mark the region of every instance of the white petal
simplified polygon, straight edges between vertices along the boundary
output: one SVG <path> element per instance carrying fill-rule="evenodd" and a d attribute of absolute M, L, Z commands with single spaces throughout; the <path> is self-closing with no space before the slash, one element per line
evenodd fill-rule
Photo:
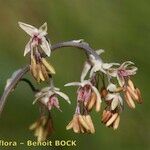
<path fill-rule="evenodd" d="M 25 32 L 31 36 L 33 36 L 35 32 L 38 32 L 38 29 L 33 26 L 30 25 L 22 22 L 18 22 L 19 25 Z"/>
<path fill-rule="evenodd" d="M 111 91 L 109 92 L 114 92 L 116 89 L 116 85 L 112 83 L 111 83 L 107 86 L 107 90 Z"/>
<path fill-rule="evenodd" d="M 106 96 L 106 100 L 111 100 L 117 95 L 109 93 L 108 93 Z"/>
<path fill-rule="evenodd" d="M 45 22 L 39 29 L 40 32 L 44 37 L 47 33 L 47 23 Z"/>
<path fill-rule="evenodd" d="M 59 91 L 55 91 L 55 93 L 62 97 L 64 99 L 70 104 L 71 104 L 71 103 L 68 96 L 64 93 Z"/>
<path fill-rule="evenodd" d="M 72 83 L 68 83 L 63 86 L 81 86 L 81 83 L 79 82 L 70 82 Z"/>
<path fill-rule="evenodd" d="M 49 97 L 48 96 L 44 96 L 46 97 L 41 97 L 43 98 L 39 99 L 40 102 L 47 105 L 48 100 L 49 102 Z"/>
<path fill-rule="evenodd" d="M 114 65 L 121 65 L 118 63 L 103 63 L 102 67 L 105 69 L 109 69 L 110 68 Z"/>
<path fill-rule="evenodd" d="M 115 97 L 112 102 L 111 105 L 111 110 L 114 110 L 118 105 L 119 104 L 118 97 Z"/>
<path fill-rule="evenodd" d="M 118 96 L 118 98 L 120 102 L 120 103 L 123 107 L 123 100 L 121 96 Z"/>
<path fill-rule="evenodd" d="M 96 50 L 96 53 L 99 55 L 105 52 L 104 51 L 103 49 L 98 49 L 100 50 Z"/>
<path fill-rule="evenodd" d="M 124 78 L 117 75 L 117 79 L 120 86 L 123 87 L 125 83 Z"/>
<path fill-rule="evenodd" d="M 41 92 L 47 92 L 52 89 L 50 88 L 52 87 L 45 87 L 43 88 L 42 88 Z"/>
<path fill-rule="evenodd" d="M 93 86 L 92 87 L 92 88 L 95 93 L 97 97 L 97 101 L 99 101 L 101 103 L 102 102 L 100 94 L 97 88 Z"/>
<path fill-rule="evenodd" d="M 55 92 L 56 91 L 60 91 L 60 89 L 56 87 L 54 87 Z"/>
<path fill-rule="evenodd" d="M 90 79 L 97 70 L 97 67 L 93 66 L 90 72 Z"/>
<path fill-rule="evenodd" d="M 125 62 L 121 64 L 120 68 L 124 67 L 125 68 L 129 66 L 129 65 L 133 65 L 135 64 L 131 61 L 125 61 Z"/>
<path fill-rule="evenodd" d="M 30 52 L 32 48 L 32 44 L 31 46 L 32 39 L 30 39 L 30 40 L 25 47 L 24 54 L 25 57 L 26 55 L 26 54 Z"/>
<path fill-rule="evenodd" d="M 117 69 L 110 69 L 109 71 L 108 69 L 108 74 L 113 77 L 116 77 L 117 75 Z"/>
<path fill-rule="evenodd" d="M 84 67 L 81 74 L 81 82 L 83 82 L 85 77 L 86 77 L 87 74 L 91 67 L 91 65 L 87 60 L 84 65 Z"/>
<path fill-rule="evenodd" d="M 46 39 L 44 36 L 42 39 L 42 44 L 40 45 L 42 49 L 48 57 L 49 57 L 51 53 L 51 48 L 50 50 L 51 45 L 50 44 Z"/>

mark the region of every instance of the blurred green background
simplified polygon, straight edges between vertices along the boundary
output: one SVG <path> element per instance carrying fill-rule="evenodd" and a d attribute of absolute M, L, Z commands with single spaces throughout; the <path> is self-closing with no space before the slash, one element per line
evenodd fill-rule
<path fill-rule="evenodd" d="M 45 22 L 48 22 L 48 31 L 52 44 L 56 43 L 60 41 L 65 41 L 75 39 L 84 39 L 91 44 L 92 47 L 96 49 L 101 48 L 105 49 L 105 53 L 103 55 L 103 59 L 108 62 L 122 62 L 126 60 L 134 61 L 139 68 L 138 74 L 135 76 L 134 80 L 137 86 L 141 89 L 144 101 L 143 105 L 137 105 L 136 110 L 130 110 L 126 107 L 121 117 L 121 123 L 119 129 L 116 131 L 106 128 L 100 121 L 100 115 L 95 113 L 92 114 L 96 130 L 96 134 L 92 135 L 81 135 L 75 134 L 70 131 L 66 131 L 65 127 L 71 119 L 75 109 L 76 93 L 76 88 L 64 88 L 63 85 L 68 82 L 73 81 L 78 81 L 79 79 L 85 57 L 83 52 L 80 50 L 72 48 L 64 48 L 54 52 L 49 59 L 55 68 L 57 72 L 54 78 L 55 80 L 55 85 L 60 88 L 69 95 L 73 105 L 69 105 L 63 101 L 61 101 L 61 105 L 63 112 L 61 113 L 56 110 L 52 111 L 55 127 L 55 131 L 51 139 L 69 140 L 67 139 L 77 140 L 77 147 L 57 147 L 49 148 L 33 147 L 29 149 L 76 149 L 80 150 L 87 149 L 91 149 L 95 150 L 99 149 L 110 150 L 108 149 L 123 150 L 150 150 L 150 121 L 149 117 L 150 111 L 149 93 L 150 73 L 149 65 L 150 67 L 150 17 L 150 1 L 134 0 L 114 0 L 56 0 L 0 0 L 0 92 L 2 93 L 7 78 L 11 75 L 13 71 L 25 65 L 29 60 L 23 56 L 24 48 L 29 38 L 18 26 L 17 22 L 20 21 L 34 25 L 38 27 Z M 22 82 L 15 91 L 9 96 L 3 112 L 0 119 L 0 139 L 10 140 L 25 141 L 28 139 L 36 140 L 28 129 L 28 126 L 38 118 L 38 107 L 31 105 L 34 97 L 29 87 Z M 24 146 L 19 146 L 15 148 L 4 148 L 6 149 L 12 149 L 25 150 L 30 148 Z M 4 149 L 2 146 L 0 149 Z"/>

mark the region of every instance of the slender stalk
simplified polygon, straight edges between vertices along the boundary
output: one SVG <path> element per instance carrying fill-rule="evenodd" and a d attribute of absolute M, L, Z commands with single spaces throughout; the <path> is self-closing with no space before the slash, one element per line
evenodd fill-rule
<path fill-rule="evenodd" d="M 22 78 L 20 81 L 26 82 L 30 87 L 33 92 L 35 93 L 39 91 L 39 89 L 36 89 L 30 80 L 26 79 L 27 78 Z"/>
<path fill-rule="evenodd" d="M 3 110 L 4 106 L 4 105 L 6 101 L 6 99 L 8 96 L 16 86 L 20 80 L 29 70 L 29 66 L 28 65 L 26 66 L 19 71 L 14 79 L 13 79 L 9 85 L 4 91 L 0 99 L 0 115 Z"/>
<path fill-rule="evenodd" d="M 88 55 L 92 54 L 95 58 L 100 60 L 101 62 L 102 60 L 98 54 L 90 47 L 88 43 L 84 42 L 81 40 L 71 40 L 73 41 L 61 42 L 56 44 L 52 46 L 51 45 L 51 50 L 53 51 L 60 48 L 67 47 L 73 47 L 84 50 L 87 55 Z M 22 77 L 28 72 L 30 68 L 28 64 L 27 66 L 26 66 L 19 71 L 16 76 L 11 82 L 9 86 L 5 89 L 0 99 L 0 115 L 2 111 L 5 103 L 8 96 L 14 88 L 15 88 L 19 81 L 21 81 Z M 32 87 L 32 83 L 26 80 L 33 91 L 35 90 L 37 90 Z M 47 57 L 44 55 L 43 53 L 43 57 Z M 25 79 L 24 80 L 25 82 Z"/>

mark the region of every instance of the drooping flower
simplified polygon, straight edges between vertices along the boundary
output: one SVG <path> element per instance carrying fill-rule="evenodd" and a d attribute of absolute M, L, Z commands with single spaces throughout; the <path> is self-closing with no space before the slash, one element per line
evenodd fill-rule
<path fill-rule="evenodd" d="M 56 73 L 55 70 L 52 65 L 47 62 L 45 58 L 44 59 L 38 51 L 36 51 L 32 56 L 31 54 L 31 59 L 30 70 L 33 76 L 38 82 L 47 80 L 49 79 L 49 75 L 51 75 Z"/>
<path fill-rule="evenodd" d="M 93 122 L 90 115 L 89 114 L 85 115 L 82 115 L 77 113 L 75 114 L 74 114 L 73 118 L 66 127 L 66 131 L 67 130 L 73 129 L 74 133 L 93 133 L 91 134 L 95 133 L 95 129 L 93 123 Z"/>
<path fill-rule="evenodd" d="M 106 107 L 103 112 L 101 122 L 102 120 L 102 124 L 103 122 L 106 126 L 107 127 L 113 127 L 113 128 L 115 131 L 118 127 L 120 122 L 120 114 L 118 112 L 110 110 L 110 108 L 108 107 Z"/>
<path fill-rule="evenodd" d="M 44 23 L 38 30 L 37 28 L 33 26 L 22 22 L 18 22 L 19 26 L 29 35 L 31 36 L 31 37 L 25 48 L 24 55 L 24 56 L 28 53 L 32 51 L 33 51 L 33 49 L 39 46 L 40 46 L 43 51 L 44 51 L 47 56 L 50 56 L 51 52 L 51 48 L 50 50 L 51 45 L 50 44 L 47 40 L 45 36 L 47 35 L 47 23 Z"/>
<path fill-rule="evenodd" d="M 38 82 L 47 80 L 49 79 L 49 75 L 54 74 L 55 74 L 55 70 L 52 65 L 49 64 L 43 56 L 41 50 L 43 50 L 46 55 L 49 56 L 50 56 L 51 51 L 50 47 L 51 47 L 50 43 L 48 42 L 45 36 L 47 35 L 47 23 L 45 23 L 38 29 L 31 25 L 20 22 L 19 21 L 19 25 L 25 32 L 31 36 L 31 37 L 28 43 L 25 48 L 24 55 L 25 56 L 26 54 L 30 52 L 30 70 L 33 76 Z"/>
<path fill-rule="evenodd" d="M 115 84 L 111 83 L 110 83 L 107 88 L 108 93 L 107 94 L 105 98 L 105 101 L 109 103 L 110 103 L 110 108 L 111 110 L 115 110 L 117 107 L 121 112 L 123 105 L 123 100 L 120 94 L 120 92 L 118 92 L 118 89 L 121 89 L 119 88 L 117 88 Z M 122 92 L 122 89 L 121 90 Z"/>
<path fill-rule="evenodd" d="M 97 88 L 93 85 L 92 84 L 89 80 L 85 80 L 81 82 L 74 82 L 66 84 L 65 86 L 79 86 L 78 90 L 77 91 L 77 101 L 80 102 L 84 103 L 84 105 L 89 109 L 87 110 L 91 110 L 95 105 L 95 108 L 97 112 L 100 111 L 101 101 L 102 103 L 100 94 Z"/>
<path fill-rule="evenodd" d="M 95 107 L 95 109 L 98 113 L 100 111 L 101 103 L 101 97 L 98 90 L 94 85 L 91 80 L 85 80 L 81 82 L 74 82 L 66 84 L 65 86 L 79 86 L 78 90 L 77 91 L 77 104 L 75 113 L 72 120 L 70 122 L 67 126 L 66 128 L 67 130 L 72 129 L 76 133 L 95 133 L 95 129 L 90 114 L 89 114 L 93 107 Z"/>
<path fill-rule="evenodd" d="M 104 98 L 107 105 L 105 109 L 103 111 L 102 117 L 101 121 L 107 126 L 105 127 L 111 127 L 109 126 L 113 127 L 114 130 L 118 128 L 120 120 L 120 113 L 122 112 L 123 108 L 123 100 L 120 94 L 120 91 L 121 93 L 123 89 L 119 87 L 117 88 L 115 84 L 111 83 L 109 83 L 109 85 L 107 87 L 107 93 L 105 97 Z"/>
<path fill-rule="evenodd" d="M 113 66 L 114 65 L 120 65 L 117 63 L 104 63 L 100 58 L 96 58 L 94 55 L 90 54 L 89 57 L 89 58 L 84 64 L 84 65 L 81 75 L 81 81 L 83 81 L 88 73 L 89 71 L 90 73 L 90 78 L 92 77 L 95 72 L 100 71 L 106 74 L 107 74 L 107 70 Z M 99 55 L 105 51 L 101 49 L 99 50 L 98 50 L 95 52 Z"/>
<path fill-rule="evenodd" d="M 135 87 L 133 83 L 129 78 L 128 80 L 125 87 L 124 88 L 124 96 L 127 103 L 129 107 L 134 109 L 135 108 L 135 104 L 134 101 L 140 104 L 141 103 L 143 102 L 140 90 L 138 89 L 140 88 Z"/>
<path fill-rule="evenodd" d="M 47 137 L 51 135 L 54 129 L 53 128 L 52 118 L 50 116 L 42 115 L 39 119 L 30 126 L 29 129 L 34 131 L 34 136 L 37 137 L 37 141 L 40 142 L 45 141 Z"/>
<path fill-rule="evenodd" d="M 68 96 L 64 93 L 59 90 L 61 89 L 51 86 L 49 87 L 43 88 L 40 92 L 36 93 L 34 102 L 33 103 L 34 105 L 37 101 L 41 103 L 49 109 L 47 110 L 51 110 L 53 107 L 58 109 L 61 110 L 60 107 L 58 99 L 58 96 L 62 97 L 62 98 L 68 102 L 69 104 L 71 103 Z"/>
<path fill-rule="evenodd" d="M 109 68 L 108 72 L 110 76 L 111 75 L 113 77 L 117 77 L 118 82 L 121 87 L 123 87 L 130 77 L 131 76 L 135 75 L 137 70 L 137 67 L 135 67 L 133 62 L 129 61 L 127 61 L 123 63 L 117 68 Z"/>
<path fill-rule="evenodd" d="M 113 77 L 117 77 L 117 79 L 119 84 L 123 89 L 124 94 L 125 98 L 125 99 L 127 103 L 130 108 L 135 108 L 135 104 L 134 101 L 139 102 L 137 103 L 142 103 L 141 93 L 139 89 L 135 87 L 134 83 L 132 82 L 131 77 L 132 76 L 136 74 L 138 68 L 134 66 L 134 63 L 130 61 L 127 61 L 123 63 L 117 68 L 110 68 L 108 71 L 109 75 L 111 75 Z"/>

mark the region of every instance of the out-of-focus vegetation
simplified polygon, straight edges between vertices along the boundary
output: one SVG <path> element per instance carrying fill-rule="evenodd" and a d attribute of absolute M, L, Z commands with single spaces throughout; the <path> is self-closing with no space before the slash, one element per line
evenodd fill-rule
<path fill-rule="evenodd" d="M 61 105 L 63 112 L 61 113 L 56 110 L 52 110 L 55 128 L 55 131 L 51 139 L 77 140 L 77 148 L 71 147 L 69 148 L 81 150 L 86 149 L 91 149 L 95 150 L 100 149 L 110 150 L 108 149 L 123 150 L 150 150 L 150 121 L 149 117 L 150 111 L 149 91 L 150 75 L 149 63 L 150 57 L 150 17 L 150 8 L 149 10 L 150 1 L 132 0 L 118 0 L 114 1 L 110 0 L 40 0 L 0 0 L 0 92 L 2 93 L 6 80 L 14 70 L 24 66 L 24 64 L 28 62 L 28 59 L 23 57 L 23 53 L 25 45 L 29 38 L 18 26 L 17 22 L 20 21 L 28 23 L 37 26 L 37 27 L 46 22 L 48 23 L 48 31 L 52 44 L 61 41 L 76 39 L 84 39 L 92 45 L 95 49 L 102 48 L 106 50 L 102 57 L 109 62 L 122 62 L 126 60 L 134 61 L 139 68 L 138 74 L 135 77 L 136 85 L 141 88 L 144 101 L 143 105 L 137 105 L 136 110 L 129 110 L 126 106 L 121 118 L 121 123 L 119 129 L 116 131 L 107 128 L 101 124 L 100 118 L 100 114 L 93 113 L 93 117 L 96 130 L 96 134 L 92 135 L 79 135 L 65 130 L 65 127 L 72 117 L 74 112 L 76 96 L 75 93 L 76 88 L 64 88 L 63 85 L 67 82 L 80 80 L 79 79 L 80 74 L 85 57 L 83 52 L 79 50 L 71 48 L 63 48 L 53 53 L 49 59 L 50 60 L 58 73 L 54 77 L 55 81 L 55 85 L 59 87 L 69 95 L 73 105 L 69 105 L 62 101 L 61 100 Z M 21 82 L 15 92 L 10 95 L 7 102 L 3 113 L 0 119 L 0 139 L 23 141 L 30 139 L 34 140 L 32 133 L 28 130 L 28 126 L 38 117 L 38 108 L 32 105 L 33 95 L 29 87 Z M 14 149 L 20 150 L 27 149 L 27 147 L 21 145 Z M 54 149 L 67 149 L 62 147 Z M 34 148 L 41 150 L 41 147 Z"/>

